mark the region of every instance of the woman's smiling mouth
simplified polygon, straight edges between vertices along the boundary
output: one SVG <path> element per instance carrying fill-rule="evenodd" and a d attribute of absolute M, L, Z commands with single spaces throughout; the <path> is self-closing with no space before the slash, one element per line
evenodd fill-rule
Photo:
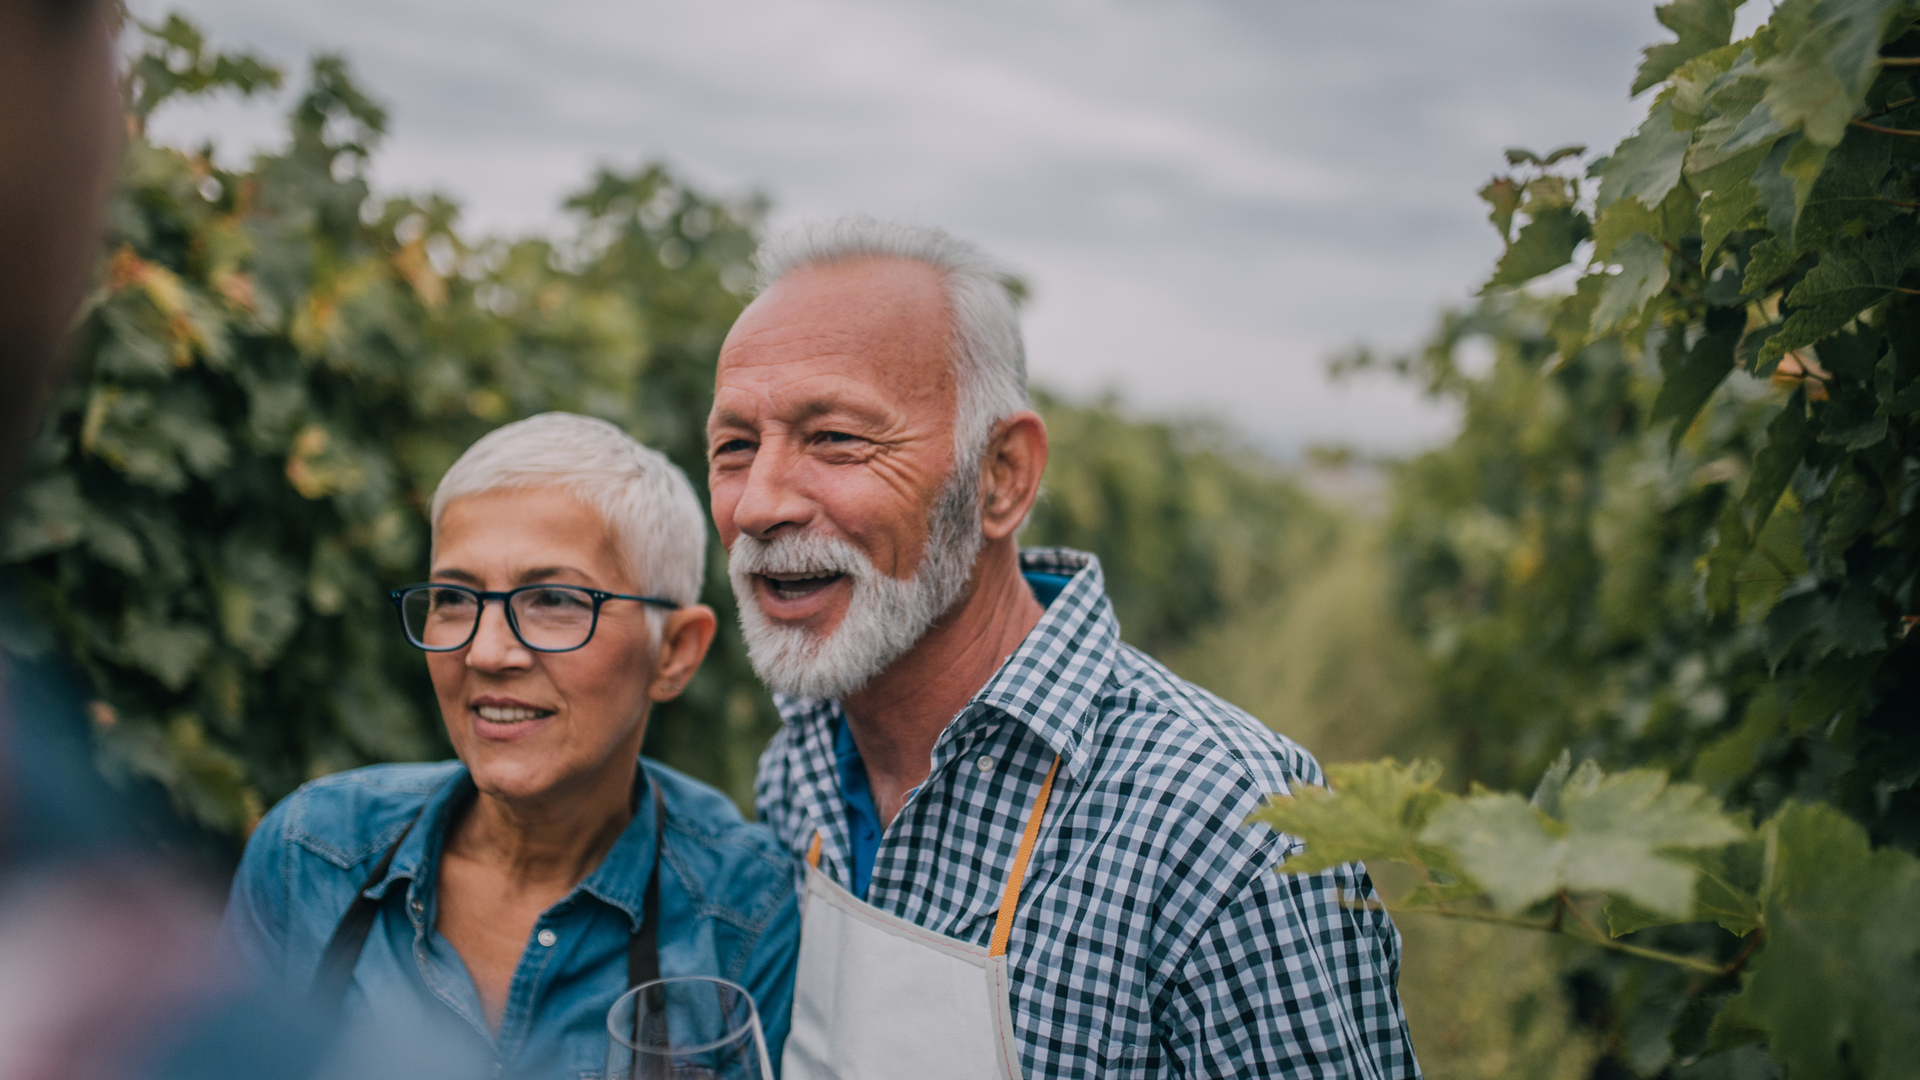
<path fill-rule="evenodd" d="M 511 724 L 548 718 L 553 715 L 553 710 L 543 709 L 515 701 L 480 700 L 474 702 L 472 706 L 474 713 L 480 720 L 494 724 Z"/>

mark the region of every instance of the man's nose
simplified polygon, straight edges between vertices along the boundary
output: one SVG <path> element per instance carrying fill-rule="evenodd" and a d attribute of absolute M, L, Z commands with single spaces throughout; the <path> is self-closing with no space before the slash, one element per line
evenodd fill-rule
<path fill-rule="evenodd" d="M 815 504 L 803 489 L 799 458 L 788 452 L 781 441 L 769 440 L 756 454 L 747 472 L 745 485 L 733 510 L 733 523 L 740 532 L 761 539 L 768 539 L 784 527 L 804 528 L 815 514 Z"/>
<path fill-rule="evenodd" d="M 482 608 L 476 633 L 467 650 L 466 662 L 469 667 L 486 672 L 493 672 L 520 669 L 530 666 L 533 660 L 532 652 L 515 636 L 509 623 L 504 602 L 487 602 Z"/>

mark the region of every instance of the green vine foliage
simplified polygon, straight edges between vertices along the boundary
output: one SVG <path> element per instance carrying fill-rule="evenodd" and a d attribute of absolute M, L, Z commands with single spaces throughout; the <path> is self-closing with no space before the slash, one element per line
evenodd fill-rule
<path fill-rule="evenodd" d="M 1920 9 L 1883 0 L 1784 0 L 1751 38 L 1730 43 L 1734 3 L 1676 0 L 1656 13 L 1680 40 L 1650 48 L 1633 90 L 1650 92 L 1647 121 L 1610 154 L 1578 168 L 1583 151 L 1519 152 L 1481 194 L 1507 247 L 1475 310 L 1447 317 L 1432 347 L 1392 365 L 1465 412 L 1457 441 L 1399 467 L 1387 540 L 1405 622 L 1424 643 L 1444 756 L 1474 784 L 1464 797 L 1442 789 L 1438 762 L 1334 767 L 1333 792 L 1280 797 L 1260 818 L 1307 841 L 1296 870 L 1362 856 L 1416 868 L 1396 910 L 1533 927 L 1569 938 L 1561 966 L 1581 1017 L 1600 1030 L 1608 1075 L 1695 1077 L 1908 1077 L 1920 1074 L 1920 786 L 1920 635 L 1915 635 L 1920 493 L 1920 226 Z M 1571 296 L 1515 291 L 1572 265 Z M 1531 799 L 1500 792 L 1544 775 Z"/>
<path fill-rule="evenodd" d="M 362 176 L 387 120 L 338 57 L 319 56 L 290 114 L 287 146 L 235 171 L 220 166 L 209 147 L 188 153 L 146 140 L 145 118 L 182 94 L 273 90 L 281 74 L 253 57 L 210 53 L 197 30 L 179 18 L 145 29 L 148 50 L 130 66 L 131 137 L 113 204 L 101 277 L 78 322 L 69 367 L 0 540 L 25 615 L 7 627 L 7 648 L 18 657 L 60 656 L 78 670 L 103 764 L 111 774 L 160 782 L 193 821 L 238 839 L 267 806 L 307 778 L 367 762 L 443 756 L 448 752 L 420 662 L 395 631 L 385 591 L 425 571 L 425 502 L 439 476 L 466 445 L 501 421 L 563 408 L 609 418 L 663 449 L 699 480 L 714 354 L 740 307 L 762 204 L 704 198 L 658 167 L 601 175 L 568 205 L 574 228 L 566 240 L 468 241 L 457 230 L 455 206 L 439 198 L 374 200 Z M 708 589 L 725 627 L 712 659 L 681 701 L 656 713 L 649 749 L 745 795 L 755 750 L 776 721 L 752 682 L 723 587 Z M 716 547 L 712 580 L 725 581 Z"/>

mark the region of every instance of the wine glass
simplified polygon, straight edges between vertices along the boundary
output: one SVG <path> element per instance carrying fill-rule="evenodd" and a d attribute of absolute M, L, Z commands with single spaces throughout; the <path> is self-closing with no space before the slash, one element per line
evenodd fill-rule
<path fill-rule="evenodd" d="M 610 1036 L 605 1077 L 609 1080 L 773 1080 L 773 1071 L 753 999 L 743 987 L 721 978 L 693 976 L 667 978 L 643 984 L 620 996 L 607 1016 Z"/>

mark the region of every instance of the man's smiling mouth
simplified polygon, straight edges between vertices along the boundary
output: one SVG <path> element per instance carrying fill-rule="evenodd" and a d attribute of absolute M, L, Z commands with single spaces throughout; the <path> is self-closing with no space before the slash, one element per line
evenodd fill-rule
<path fill-rule="evenodd" d="M 845 573 L 834 571 L 818 571 L 816 572 L 772 574 L 763 573 L 758 575 L 775 598 L 783 601 L 800 599 L 820 591 L 845 577 Z"/>

